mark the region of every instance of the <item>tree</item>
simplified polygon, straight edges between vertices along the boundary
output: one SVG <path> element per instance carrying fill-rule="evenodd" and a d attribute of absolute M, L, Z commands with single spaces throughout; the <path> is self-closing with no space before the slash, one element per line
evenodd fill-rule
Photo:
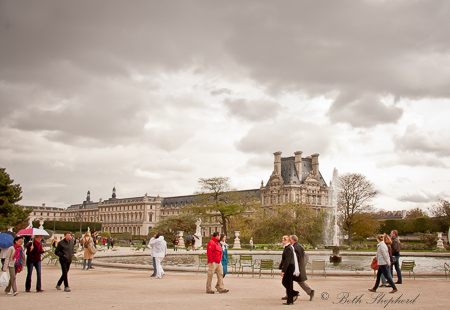
<path fill-rule="evenodd" d="M 438 203 L 434 204 L 430 207 L 429 208 L 430 213 L 433 218 L 434 226 L 435 231 L 443 232 L 448 230 L 450 225 L 450 205 L 449 201 L 444 200 L 440 200 Z"/>
<path fill-rule="evenodd" d="M 376 217 L 376 215 L 372 213 L 359 213 L 354 215 L 353 224 L 354 239 L 362 242 L 368 238 L 376 235 L 380 227 L 380 223 Z"/>
<path fill-rule="evenodd" d="M 5 168 L 0 168 L 0 227 L 2 230 L 7 229 L 8 226 L 12 226 L 14 227 L 23 223 L 27 221 L 30 213 L 31 213 L 33 209 L 25 210 L 20 206 L 15 203 L 19 202 L 22 198 L 22 189 L 20 184 L 13 184 L 14 180 L 9 177 L 11 176 L 7 173 Z"/>
<path fill-rule="evenodd" d="M 194 234 L 196 230 L 196 218 L 191 214 L 181 214 L 183 215 L 170 216 L 158 222 L 153 230 L 159 233 L 162 233 L 167 241 L 173 241 L 177 237 L 179 231 L 183 231 L 185 237 L 190 236 Z"/>
<path fill-rule="evenodd" d="M 201 190 L 196 193 L 198 196 L 194 205 L 184 207 L 184 211 L 192 212 L 205 218 L 209 218 L 218 217 L 218 221 L 222 226 L 224 235 L 227 235 L 228 229 L 231 223 L 231 219 L 234 217 L 240 216 L 248 209 L 256 206 L 259 202 L 256 196 L 248 192 L 239 192 L 234 190 L 229 183 L 229 178 L 225 177 L 216 177 L 212 178 L 200 178 L 198 182 L 200 184 Z"/>
<path fill-rule="evenodd" d="M 406 218 L 413 218 L 424 217 L 428 217 L 427 213 L 423 210 L 418 207 L 414 208 L 407 212 Z"/>
<path fill-rule="evenodd" d="M 253 236 L 256 242 L 265 243 L 273 243 L 280 242 L 282 236 L 287 235 L 296 234 L 302 242 L 305 242 L 315 246 L 322 242 L 323 238 L 324 221 L 326 214 L 322 210 L 318 215 L 313 209 L 297 203 L 290 202 L 270 209 L 260 209 L 253 218 L 244 219 L 240 222 L 247 227 L 240 230 L 245 232 L 246 237 Z"/>
<path fill-rule="evenodd" d="M 357 173 L 347 173 L 339 176 L 340 188 L 338 199 L 338 205 L 343 225 L 343 229 L 348 233 L 348 243 L 351 248 L 354 230 L 353 232 L 354 225 L 357 221 L 357 214 L 369 212 L 371 208 L 370 201 L 379 194 L 374 188 L 373 183 L 366 179 L 364 175 Z"/>

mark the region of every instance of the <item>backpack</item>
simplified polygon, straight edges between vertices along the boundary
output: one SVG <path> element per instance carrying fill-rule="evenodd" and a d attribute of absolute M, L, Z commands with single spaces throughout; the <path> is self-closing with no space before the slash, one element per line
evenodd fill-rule
<path fill-rule="evenodd" d="M 89 246 L 89 240 L 86 240 L 85 238 L 84 243 L 84 248 L 88 248 Z"/>

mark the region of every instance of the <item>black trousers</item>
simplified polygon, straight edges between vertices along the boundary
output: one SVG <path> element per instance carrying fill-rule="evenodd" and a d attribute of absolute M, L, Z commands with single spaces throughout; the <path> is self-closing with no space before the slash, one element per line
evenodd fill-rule
<path fill-rule="evenodd" d="M 57 286 L 60 286 L 64 281 L 64 287 L 69 287 L 68 278 L 68 273 L 70 268 L 71 262 L 60 260 L 61 270 L 62 270 L 62 274 L 60 278 L 57 283 Z"/>
<path fill-rule="evenodd" d="M 287 299 L 287 303 L 293 303 L 294 292 L 293 287 L 293 274 L 295 270 L 295 266 L 292 264 L 290 264 L 283 277 L 282 282 L 283 285 L 286 289 Z"/>

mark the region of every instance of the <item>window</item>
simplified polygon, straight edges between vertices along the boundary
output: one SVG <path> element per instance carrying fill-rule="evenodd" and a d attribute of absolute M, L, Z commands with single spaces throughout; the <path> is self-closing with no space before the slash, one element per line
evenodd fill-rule
<path fill-rule="evenodd" d="M 298 204 L 299 200 L 299 194 L 296 194 L 296 201 Z"/>
<path fill-rule="evenodd" d="M 282 196 L 278 195 L 278 203 L 281 203 L 281 197 Z"/>
<path fill-rule="evenodd" d="M 286 194 L 285 197 L 285 202 L 288 202 L 289 201 L 288 194 Z"/>

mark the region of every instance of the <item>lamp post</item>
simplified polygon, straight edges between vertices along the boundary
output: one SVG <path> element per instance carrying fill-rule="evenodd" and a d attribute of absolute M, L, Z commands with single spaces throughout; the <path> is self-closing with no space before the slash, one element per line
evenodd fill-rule
<path fill-rule="evenodd" d="M 80 233 L 83 231 L 81 230 L 82 228 L 82 220 L 83 216 L 80 212 L 78 215 L 78 216 L 80 223 Z"/>
<path fill-rule="evenodd" d="M 53 235 L 55 235 L 55 222 L 56 212 L 54 212 L 54 222 L 53 220 L 54 224 L 53 231 Z"/>
<path fill-rule="evenodd" d="M 96 231 L 96 222 L 97 218 L 95 215 L 94 220 L 94 231 Z"/>

